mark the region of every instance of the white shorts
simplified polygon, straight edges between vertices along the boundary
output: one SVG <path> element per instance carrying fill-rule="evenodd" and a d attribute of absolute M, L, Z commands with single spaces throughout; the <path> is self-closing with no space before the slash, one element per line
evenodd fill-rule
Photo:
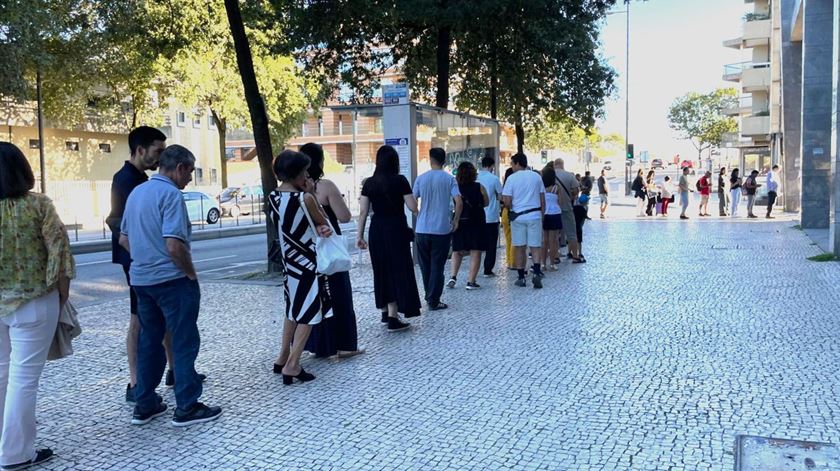
<path fill-rule="evenodd" d="M 542 222 L 540 218 L 524 221 L 516 220 L 511 223 L 511 242 L 514 247 L 520 247 L 524 246 L 531 247 L 542 247 Z"/>

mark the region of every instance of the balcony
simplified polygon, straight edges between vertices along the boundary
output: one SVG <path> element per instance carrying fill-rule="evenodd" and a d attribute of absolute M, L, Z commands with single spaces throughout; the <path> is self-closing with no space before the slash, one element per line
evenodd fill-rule
<path fill-rule="evenodd" d="M 756 16 L 747 18 L 743 25 L 740 37 L 724 41 L 723 46 L 728 48 L 741 49 L 750 48 L 769 45 L 772 34 L 772 21 L 764 16 Z"/>
<path fill-rule="evenodd" d="M 752 95 L 744 95 L 739 98 L 737 102 L 732 103 L 722 109 L 721 113 L 726 116 L 737 116 L 748 115 L 752 113 L 753 99 Z"/>
<path fill-rule="evenodd" d="M 744 92 L 748 92 L 768 90 L 771 82 L 770 66 L 770 62 L 756 62 L 748 61 L 739 63 L 725 65 L 724 70 L 723 79 L 727 81 L 736 82 L 742 82 L 742 87 Z"/>
<path fill-rule="evenodd" d="M 766 116 L 755 115 L 742 118 L 741 123 L 741 135 L 747 137 L 766 136 L 770 134 L 770 122 L 769 111 Z"/>

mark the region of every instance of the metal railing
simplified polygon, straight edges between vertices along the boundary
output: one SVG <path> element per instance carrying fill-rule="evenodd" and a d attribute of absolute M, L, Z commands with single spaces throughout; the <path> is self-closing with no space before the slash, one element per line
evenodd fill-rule
<path fill-rule="evenodd" d="M 738 63 L 728 64 L 724 66 L 724 75 L 734 75 L 739 74 L 746 70 L 764 68 L 770 68 L 770 62 L 760 62 L 746 61 Z"/>

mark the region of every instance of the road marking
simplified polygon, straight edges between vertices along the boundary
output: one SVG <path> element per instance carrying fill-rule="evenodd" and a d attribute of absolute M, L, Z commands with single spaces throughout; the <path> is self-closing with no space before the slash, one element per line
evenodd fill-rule
<path fill-rule="evenodd" d="M 111 260 L 101 260 L 103 261 L 98 261 L 81 263 L 77 263 L 76 266 L 77 267 L 93 265 L 97 264 L 110 263 L 113 261 Z"/>
<path fill-rule="evenodd" d="M 240 268 L 245 266 L 259 264 L 264 264 L 268 262 L 265 260 L 256 260 L 258 261 L 246 262 L 241 262 L 235 263 L 225 267 L 218 268 L 207 270 L 200 270 L 199 273 L 204 274 L 218 271 L 235 269 L 236 268 Z"/>
<path fill-rule="evenodd" d="M 229 255 L 227 256 L 223 256 L 205 259 L 200 260 L 196 260 L 192 263 L 197 263 L 211 261 L 224 259 L 238 257 L 238 255 Z"/>

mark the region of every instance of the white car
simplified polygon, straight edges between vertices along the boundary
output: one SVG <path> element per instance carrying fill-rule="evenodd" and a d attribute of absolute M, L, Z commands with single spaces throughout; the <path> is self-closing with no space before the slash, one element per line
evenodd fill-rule
<path fill-rule="evenodd" d="M 612 170 L 612 160 L 608 159 L 603 161 L 603 169 L 608 171 Z"/>

